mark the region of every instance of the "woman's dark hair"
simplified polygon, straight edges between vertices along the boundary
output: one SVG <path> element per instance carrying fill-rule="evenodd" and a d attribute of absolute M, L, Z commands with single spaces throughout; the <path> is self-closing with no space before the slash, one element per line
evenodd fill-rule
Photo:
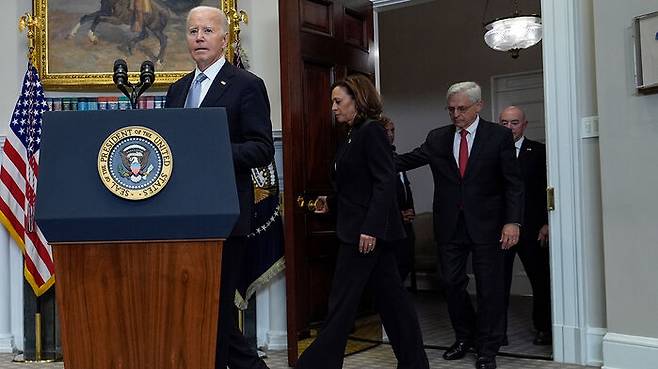
<path fill-rule="evenodd" d="M 354 99 L 357 112 L 356 116 L 356 120 L 364 120 L 370 118 L 370 119 L 379 120 L 382 112 L 382 103 L 381 98 L 375 87 L 371 81 L 367 76 L 360 74 L 353 74 L 340 81 L 334 83 L 331 87 L 331 92 L 337 87 L 343 87 L 349 95 Z"/>

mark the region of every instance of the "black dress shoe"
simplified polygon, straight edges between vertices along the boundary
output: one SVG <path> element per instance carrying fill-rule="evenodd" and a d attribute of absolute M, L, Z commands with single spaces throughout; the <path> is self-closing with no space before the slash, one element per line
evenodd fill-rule
<path fill-rule="evenodd" d="M 449 348 L 443 353 L 443 358 L 446 360 L 457 360 L 463 358 L 469 350 L 473 349 L 473 345 L 469 342 L 463 341 L 457 341 Z"/>
<path fill-rule="evenodd" d="M 476 361 L 475 365 L 476 369 L 496 369 L 496 364 L 495 357 L 485 356 L 479 356 Z"/>
<path fill-rule="evenodd" d="M 535 345 L 548 345 L 552 344 L 552 335 L 550 331 L 537 331 L 537 332 L 533 341 L 534 346 Z"/>

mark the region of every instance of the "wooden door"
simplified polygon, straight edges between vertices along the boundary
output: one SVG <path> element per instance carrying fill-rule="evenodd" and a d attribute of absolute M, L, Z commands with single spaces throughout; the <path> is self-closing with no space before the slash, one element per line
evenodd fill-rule
<path fill-rule="evenodd" d="M 298 355 L 298 339 L 307 335 L 311 326 L 322 321 L 326 315 L 327 300 L 334 268 L 337 243 L 335 232 L 335 220 L 329 216 L 313 214 L 307 207 L 308 199 L 331 192 L 330 173 L 336 146 L 343 134 L 341 127 L 336 126 L 331 114 L 330 89 L 331 84 L 351 73 L 359 72 L 374 76 L 372 5 L 369 0 L 279 0 L 282 78 L 284 182 L 284 207 L 287 296 L 288 349 L 289 365 L 295 365 Z"/>

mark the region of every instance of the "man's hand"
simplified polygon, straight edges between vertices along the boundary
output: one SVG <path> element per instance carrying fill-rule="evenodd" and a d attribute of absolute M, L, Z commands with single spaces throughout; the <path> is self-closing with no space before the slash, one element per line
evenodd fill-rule
<path fill-rule="evenodd" d="M 517 244 L 519 240 L 520 228 L 518 224 L 510 223 L 504 225 L 501 234 L 501 238 L 500 240 L 502 249 L 507 250 Z"/>
<path fill-rule="evenodd" d="M 401 211 L 402 218 L 404 223 L 412 223 L 415 218 L 415 212 L 413 208 L 409 208 L 411 209 L 406 209 Z"/>
<path fill-rule="evenodd" d="M 549 227 L 548 224 L 544 224 L 540 230 L 539 231 L 537 240 L 539 241 L 541 246 L 546 247 L 548 244 L 549 231 Z"/>
<path fill-rule="evenodd" d="M 539 231 L 537 240 L 540 241 L 547 241 L 548 239 L 549 232 L 549 228 L 548 224 L 544 224 Z"/>
<path fill-rule="evenodd" d="M 365 234 L 361 234 L 360 236 L 359 247 L 359 252 L 366 254 L 374 250 L 374 249 L 376 245 L 376 238 Z"/>

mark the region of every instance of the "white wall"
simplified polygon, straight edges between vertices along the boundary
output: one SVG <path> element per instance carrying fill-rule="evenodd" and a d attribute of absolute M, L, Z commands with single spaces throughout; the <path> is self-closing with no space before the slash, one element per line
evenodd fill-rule
<path fill-rule="evenodd" d="M 632 26 L 633 17 L 658 10 L 658 0 L 629 0 L 621 2 L 613 0 L 594 1 L 594 23 L 596 47 L 596 81 L 597 85 L 600 135 L 600 157 L 601 167 L 606 303 L 608 333 L 604 340 L 604 368 L 654 368 L 658 359 L 658 321 L 655 316 L 658 309 L 658 272 L 656 268 L 658 257 L 658 198 L 655 193 L 658 182 L 658 163 L 656 159 L 658 136 L 658 95 L 639 95 L 634 88 L 634 68 Z"/>
<path fill-rule="evenodd" d="M 404 153 L 421 144 L 430 130 L 450 123 L 447 113 L 444 109 L 446 89 L 453 83 L 466 80 L 477 81 L 483 88 L 482 94 L 485 104 L 482 114 L 483 118 L 490 119 L 490 108 L 487 104 L 490 96 L 490 79 L 492 75 L 538 70 L 542 68 L 541 44 L 522 52 L 518 59 L 512 59 L 508 54 L 492 50 L 484 43 L 481 23 L 485 2 L 468 2 L 456 0 L 444 0 L 431 2 L 409 7 L 379 12 L 379 39 L 381 86 L 385 114 L 389 115 L 396 123 L 396 144 L 398 152 Z M 425 167 L 409 173 L 413 187 L 417 213 L 431 212 L 432 204 L 433 183 L 429 169 Z M 508 3 L 491 2 L 487 19 L 509 13 Z M 521 8 L 531 12 L 539 12 L 539 1 L 521 1 Z M 493 8 L 502 5 L 506 7 Z"/>
<path fill-rule="evenodd" d="M 611 0 L 601 0 L 594 3 L 596 42 L 596 67 L 598 91 L 603 209 L 607 303 L 607 315 L 608 327 L 611 332 L 639 336 L 658 337 L 658 290 L 656 262 L 658 257 L 658 200 L 655 189 L 658 182 L 658 162 L 656 158 L 656 144 L 658 140 L 658 95 L 639 96 L 634 88 L 633 67 L 633 53 L 631 28 L 633 16 L 657 11 L 658 1 L 636 0 L 619 1 Z"/>
<path fill-rule="evenodd" d="M 266 84 L 271 106 L 271 117 L 274 130 L 281 130 L 281 95 L 280 72 L 279 27 L 278 0 L 239 0 L 238 4 L 239 8 L 245 10 L 249 16 L 249 24 L 242 26 L 241 40 L 248 55 L 250 70 L 262 78 Z"/>

